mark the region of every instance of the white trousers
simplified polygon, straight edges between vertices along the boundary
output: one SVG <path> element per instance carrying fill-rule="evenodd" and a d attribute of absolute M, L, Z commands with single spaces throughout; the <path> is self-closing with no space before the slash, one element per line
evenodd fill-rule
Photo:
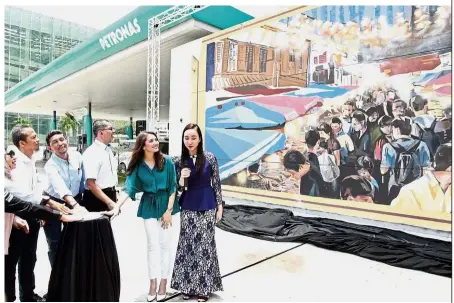
<path fill-rule="evenodd" d="M 180 229 L 180 214 L 178 213 L 172 216 L 172 226 L 166 229 L 161 228 L 161 221 L 155 218 L 145 219 L 144 224 L 146 232 L 147 240 L 148 275 L 150 280 L 155 279 L 171 279 L 175 258 Z"/>

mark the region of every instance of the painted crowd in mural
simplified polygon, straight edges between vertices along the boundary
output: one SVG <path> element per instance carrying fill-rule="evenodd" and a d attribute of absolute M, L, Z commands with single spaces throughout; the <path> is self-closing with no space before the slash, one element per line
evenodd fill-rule
<path fill-rule="evenodd" d="M 207 45 L 206 88 L 206 148 L 218 157 L 222 184 L 357 202 L 381 204 L 405 210 L 420 210 L 430 212 L 451 212 L 451 154 L 452 120 L 451 97 L 452 73 L 451 60 L 451 7 L 433 6 L 323 6 L 296 13 L 290 17 L 258 26 L 245 28 Z"/>

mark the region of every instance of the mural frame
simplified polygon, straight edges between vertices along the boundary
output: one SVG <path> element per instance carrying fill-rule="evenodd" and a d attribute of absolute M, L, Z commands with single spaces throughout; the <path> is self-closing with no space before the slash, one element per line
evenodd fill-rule
<path fill-rule="evenodd" d="M 363 218 L 385 222 L 410 225 L 425 228 L 444 231 L 452 231 L 452 213 L 445 213 L 421 211 L 405 211 L 391 208 L 387 205 L 369 204 L 364 203 L 352 205 L 349 201 L 345 201 L 336 199 L 307 196 L 282 192 L 277 192 L 234 186 L 222 185 L 224 196 L 241 199 L 258 201 L 280 206 L 293 207 L 348 216 Z M 233 33 L 250 28 L 254 28 L 292 16 L 296 14 L 302 13 L 321 6 L 295 6 L 285 11 L 279 12 L 271 16 L 252 20 L 225 30 L 215 33 L 203 38 L 202 43 L 199 64 L 197 100 L 197 106 L 193 106 L 191 114 L 192 121 L 196 121 L 201 128 L 202 133 L 205 134 L 206 122 L 206 93 L 207 75 L 206 71 L 207 57 L 207 46 L 211 43 L 223 38 L 227 38 Z"/>

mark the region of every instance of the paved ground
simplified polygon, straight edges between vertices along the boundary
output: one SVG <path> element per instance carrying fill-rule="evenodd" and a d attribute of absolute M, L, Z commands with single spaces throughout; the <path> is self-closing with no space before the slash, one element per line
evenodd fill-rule
<path fill-rule="evenodd" d="M 300 245 L 293 243 L 272 243 L 229 233 L 216 229 L 216 235 L 221 271 L 223 278 L 224 291 L 213 295 L 211 301 L 345 301 L 366 302 L 370 301 L 451 302 L 451 279 L 420 272 L 393 267 L 351 255 L 322 249 L 309 245 Z M 118 251 L 121 270 L 121 301 L 145 301 L 149 283 L 147 277 L 146 238 L 142 221 L 136 217 L 138 202 L 126 204 L 120 216 L 112 222 Z M 50 271 L 44 232 L 40 234 L 37 254 L 36 277 L 37 292 L 42 295 L 46 292 Z M 176 296 L 168 301 L 182 301 L 181 296 Z"/>

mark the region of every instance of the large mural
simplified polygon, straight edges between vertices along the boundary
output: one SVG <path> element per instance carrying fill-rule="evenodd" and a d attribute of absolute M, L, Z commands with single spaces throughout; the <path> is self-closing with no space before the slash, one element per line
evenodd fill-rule
<path fill-rule="evenodd" d="M 322 6 L 281 20 L 233 32 L 229 37 L 219 39 L 207 45 L 206 88 L 206 148 L 218 157 L 222 184 L 350 201 L 354 203 L 374 203 L 407 210 L 418 210 L 430 212 L 451 212 L 451 158 L 452 120 L 451 95 L 452 76 L 451 55 L 451 7 L 435 6 Z"/>

